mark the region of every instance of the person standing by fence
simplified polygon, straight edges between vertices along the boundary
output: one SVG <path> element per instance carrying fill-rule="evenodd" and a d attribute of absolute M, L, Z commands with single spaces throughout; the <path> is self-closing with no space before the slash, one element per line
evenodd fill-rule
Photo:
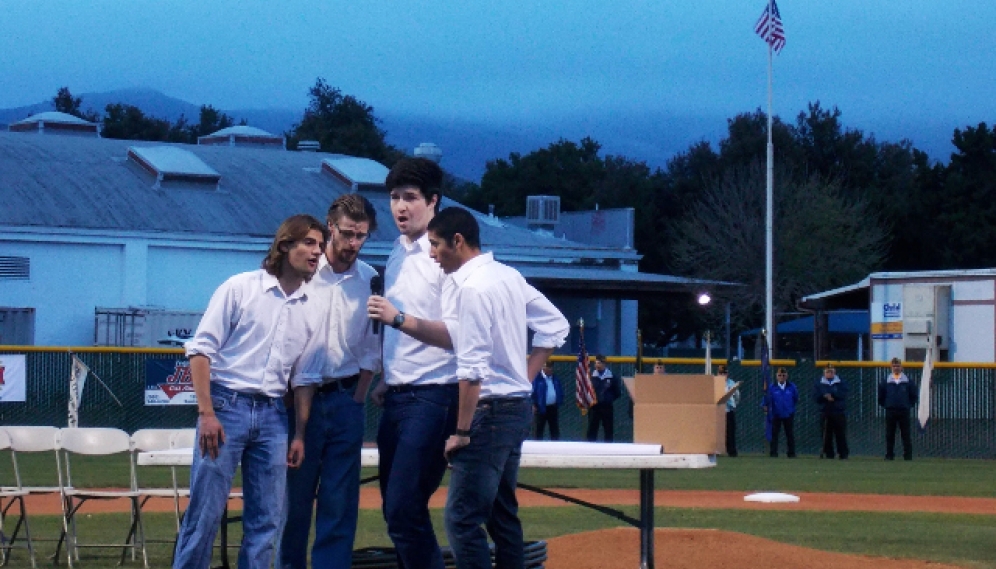
<path fill-rule="evenodd" d="M 903 460 L 912 460 L 912 444 L 910 430 L 910 410 L 917 403 L 918 397 L 916 388 L 903 371 L 902 362 L 897 358 L 893 358 L 891 362 L 891 372 L 888 378 L 878 385 L 878 404 L 886 410 L 886 460 L 894 460 L 895 436 L 895 431 L 898 426 L 900 431 L 903 445 Z"/>
<path fill-rule="evenodd" d="M 604 431 L 604 442 L 614 442 L 614 401 L 621 396 L 621 380 L 616 378 L 606 364 L 606 359 L 604 355 L 597 355 L 595 359 L 595 368 L 591 373 L 591 380 L 596 396 L 596 403 L 590 408 L 587 435 L 587 441 L 596 442 L 600 423 Z"/>
<path fill-rule="evenodd" d="M 823 450 L 822 456 L 832 459 L 836 456 L 845 461 L 849 455 L 849 450 L 846 437 L 846 400 L 848 389 L 846 383 L 837 376 L 833 364 L 828 363 L 825 368 L 823 377 L 817 381 L 814 391 L 816 402 L 820 409 Z M 836 453 L 833 444 L 836 443 Z"/>
<path fill-rule="evenodd" d="M 736 441 L 736 409 L 740 401 L 741 393 L 738 391 L 727 399 L 725 411 L 725 440 L 726 452 L 728 457 L 738 457 Z M 725 386 L 727 391 L 736 387 L 736 382 L 729 377 L 727 366 L 720 365 L 717 371 L 717 375 L 725 380 Z"/>
<path fill-rule="evenodd" d="M 787 458 L 796 458 L 794 430 L 794 417 L 799 397 L 796 385 L 788 380 L 788 371 L 783 367 L 778 369 L 776 376 L 777 382 L 770 387 L 762 410 L 767 413 L 767 406 L 771 405 L 773 418 L 772 427 L 772 437 L 769 456 L 778 457 L 778 439 L 780 431 L 784 428 L 787 445 Z"/>
<path fill-rule="evenodd" d="M 549 424 L 550 436 L 551 440 L 560 440 L 559 415 L 559 407 L 563 402 L 563 390 L 559 380 L 553 373 L 552 362 L 545 362 L 541 371 L 532 381 L 532 396 L 535 424 L 535 440 L 543 440 L 545 426 Z"/>

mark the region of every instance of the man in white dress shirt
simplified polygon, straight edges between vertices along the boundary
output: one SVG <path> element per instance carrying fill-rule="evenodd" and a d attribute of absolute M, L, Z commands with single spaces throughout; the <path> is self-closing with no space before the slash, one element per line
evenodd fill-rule
<path fill-rule="evenodd" d="M 374 335 L 366 307 L 371 291 L 370 282 L 377 270 L 357 258 L 364 243 L 377 226 L 375 210 L 368 200 L 355 193 L 342 195 L 333 202 L 327 214 L 327 222 L 331 237 L 312 284 L 316 294 L 331 306 L 322 381 L 314 396 L 305 438 L 305 458 L 300 468 L 288 470 L 287 519 L 279 550 L 279 566 L 288 569 L 305 569 L 307 565 L 307 545 L 315 500 L 315 537 L 311 552 L 311 566 L 332 569 L 349 569 L 351 563 L 359 506 L 360 457 L 364 431 L 364 403 L 373 376 L 380 368 L 380 335 Z"/>
<path fill-rule="evenodd" d="M 443 569 L 444 565 L 429 513 L 428 502 L 442 480 L 446 467 L 443 451 L 445 442 L 455 427 L 457 399 L 456 364 L 449 333 L 443 321 L 442 300 L 452 283 L 430 257 L 426 230 L 438 207 L 441 197 L 442 171 L 434 162 L 421 158 L 404 158 L 392 168 L 385 182 L 390 195 L 392 215 L 401 235 L 396 242 L 386 264 L 384 296 L 371 296 L 368 305 L 369 316 L 388 325 L 384 332 L 383 356 L 384 378 L 371 393 L 371 400 L 384 406 L 377 438 L 379 453 L 379 481 L 388 533 L 396 549 L 399 566 L 405 569 Z"/>
<path fill-rule="evenodd" d="M 244 535 L 238 561 L 239 569 L 270 569 L 284 499 L 287 467 L 299 467 L 304 453 L 303 437 L 315 383 L 320 382 L 328 308 L 307 283 L 316 271 L 327 236 L 325 226 L 312 216 L 296 215 L 282 222 L 261 269 L 236 275 L 221 285 L 212 297 L 193 338 L 185 345 L 198 404 L 197 441 L 191 472 L 190 501 L 177 542 L 173 568 L 206 569 L 210 564 L 214 541 L 237 467 L 241 462 L 244 496 L 243 527 Z M 288 445 L 288 415 L 282 399 L 290 384 L 294 389 L 297 437 Z"/>
<path fill-rule="evenodd" d="M 564 345 L 570 326 L 561 312 L 514 269 L 495 261 L 491 253 L 481 253 L 478 221 L 467 210 L 454 207 L 443 210 L 428 224 L 431 255 L 452 279 L 456 290 L 444 302 L 455 305 L 444 317 L 456 350 L 459 385 L 459 408 L 456 432 L 447 441 L 445 451 L 452 467 L 445 516 L 447 534 L 459 569 L 483 569 L 492 567 L 487 537 L 489 533 L 495 544 L 495 568 L 518 569 L 524 566 L 523 532 L 517 513 L 516 488 L 522 443 L 529 434 L 532 411 L 530 378 L 535 377 L 555 348 Z M 528 328 L 534 331 L 532 351 L 527 358 Z"/>

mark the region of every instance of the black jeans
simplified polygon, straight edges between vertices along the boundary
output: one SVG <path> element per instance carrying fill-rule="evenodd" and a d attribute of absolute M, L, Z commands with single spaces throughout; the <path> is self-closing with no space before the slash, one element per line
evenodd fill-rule
<path fill-rule="evenodd" d="M 846 438 L 846 416 L 843 414 L 823 414 L 821 418 L 822 424 L 823 447 L 824 457 L 832 459 L 837 454 L 842 459 L 847 459 L 849 455 L 849 450 Z M 836 454 L 834 448 L 834 442 L 836 442 Z"/>
<path fill-rule="evenodd" d="M 910 427 L 910 409 L 886 409 L 886 458 L 890 459 L 894 458 L 895 438 L 895 432 L 897 425 L 899 429 L 903 445 L 903 458 L 907 460 L 912 460 L 912 447 Z"/>
<path fill-rule="evenodd" d="M 778 456 L 778 439 L 781 428 L 784 427 L 787 444 L 787 457 L 795 457 L 796 453 L 794 431 L 794 416 L 790 416 L 783 418 L 773 417 L 772 428 L 772 437 L 770 449 L 770 456 Z"/>
<path fill-rule="evenodd" d="M 597 403 L 589 409 L 589 418 L 587 434 L 587 440 L 593 442 L 597 440 L 599 425 L 600 423 L 604 430 L 604 442 L 613 442 L 613 436 L 614 416 L 612 403 Z"/>
<path fill-rule="evenodd" d="M 555 405 L 547 405 L 545 413 L 535 412 L 535 440 L 543 440 L 545 426 L 549 424 L 550 436 L 551 440 L 560 440 L 559 417 L 559 408 Z"/>
<path fill-rule="evenodd" d="M 738 453 L 736 443 L 736 414 L 735 410 L 727 410 L 725 418 L 726 424 L 726 439 L 725 443 L 727 456 L 732 457 L 736 457 Z"/>

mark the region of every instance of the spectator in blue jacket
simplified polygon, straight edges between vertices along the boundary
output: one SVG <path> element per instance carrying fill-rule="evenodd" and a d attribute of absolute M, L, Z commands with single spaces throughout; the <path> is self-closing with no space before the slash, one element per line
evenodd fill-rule
<path fill-rule="evenodd" d="M 544 435 L 545 426 L 549 424 L 550 436 L 551 440 L 560 440 L 559 417 L 559 407 L 563 402 L 563 391 L 560 382 L 554 375 L 551 362 L 547 361 L 533 381 L 532 398 L 535 421 L 535 439 L 542 440 Z"/>
<path fill-rule="evenodd" d="M 590 409 L 588 415 L 589 419 L 586 439 L 591 442 L 596 441 L 600 423 L 604 431 L 604 442 L 614 442 L 614 401 L 620 397 L 622 388 L 621 380 L 615 377 L 606 364 L 606 359 L 604 355 L 596 355 L 594 368 L 590 373 L 590 379 L 596 395 L 596 402 Z"/>
<path fill-rule="evenodd" d="M 918 394 L 916 388 L 903 371 L 902 362 L 897 358 L 893 358 L 891 362 L 891 373 L 889 377 L 878 385 L 878 404 L 886 410 L 886 460 L 894 460 L 895 432 L 897 425 L 900 431 L 903 444 L 903 454 L 904 460 L 912 460 L 912 445 L 910 433 L 910 422 L 911 408 L 918 402 Z"/>
<path fill-rule="evenodd" d="M 783 367 L 778 369 L 776 376 L 777 381 L 770 387 L 763 403 L 763 410 L 766 414 L 770 405 L 772 414 L 772 438 L 770 446 L 770 457 L 778 457 L 778 440 L 780 431 L 784 427 L 787 445 L 787 458 L 796 458 L 794 430 L 794 416 L 799 397 L 796 385 L 788 380 L 787 369 Z"/>
<path fill-rule="evenodd" d="M 823 447 L 822 457 L 833 459 L 835 455 L 834 442 L 836 442 L 836 456 L 845 461 L 849 455 L 849 450 L 846 438 L 846 399 L 848 391 L 846 383 L 837 376 L 833 364 L 827 364 L 823 376 L 817 381 L 814 391 L 814 398 L 820 410 Z"/>

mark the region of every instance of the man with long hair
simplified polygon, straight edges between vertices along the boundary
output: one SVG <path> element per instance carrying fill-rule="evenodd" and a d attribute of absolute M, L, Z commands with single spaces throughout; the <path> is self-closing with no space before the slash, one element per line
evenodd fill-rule
<path fill-rule="evenodd" d="M 197 441 L 191 471 L 191 498 L 177 542 L 174 569 L 206 569 L 210 564 L 214 541 L 237 468 L 241 462 L 244 496 L 243 539 L 238 562 L 239 569 L 269 569 L 284 499 L 287 467 L 298 467 L 303 459 L 305 430 L 315 384 L 321 381 L 328 308 L 307 284 L 316 271 L 327 235 L 324 225 L 312 216 L 294 215 L 281 224 L 260 269 L 231 277 L 215 291 L 193 338 L 185 345 L 198 404 Z M 296 434 L 288 444 L 288 415 L 282 399 L 290 384 L 294 389 Z"/>
<path fill-rule="evenodd" d="M 376 212 L 370 202 L 358 194 L 352 193 L 339 196 L 328 209 L 327 224 L 331 236 L 313 282 L 316 293 L 331 307 L 321 385 L 316 389 L 305 437 L 305 458 L 300 468 L 288 470 L 287 516 L 279 550 L 278 569 L 303 569 L 307 568 L 307 545 L 313 510 L 315 514 L 315 537 L 311 552 L 311 566 L 331 569 L 350 568 L 358 517 L 361 450 L 364 432 L 364 406 L 368 389 L 381 361 L 379 335 L 373 333 L 366 307 L 376 270 L 358 258 L 359 251 L 377 226 Z"/>

